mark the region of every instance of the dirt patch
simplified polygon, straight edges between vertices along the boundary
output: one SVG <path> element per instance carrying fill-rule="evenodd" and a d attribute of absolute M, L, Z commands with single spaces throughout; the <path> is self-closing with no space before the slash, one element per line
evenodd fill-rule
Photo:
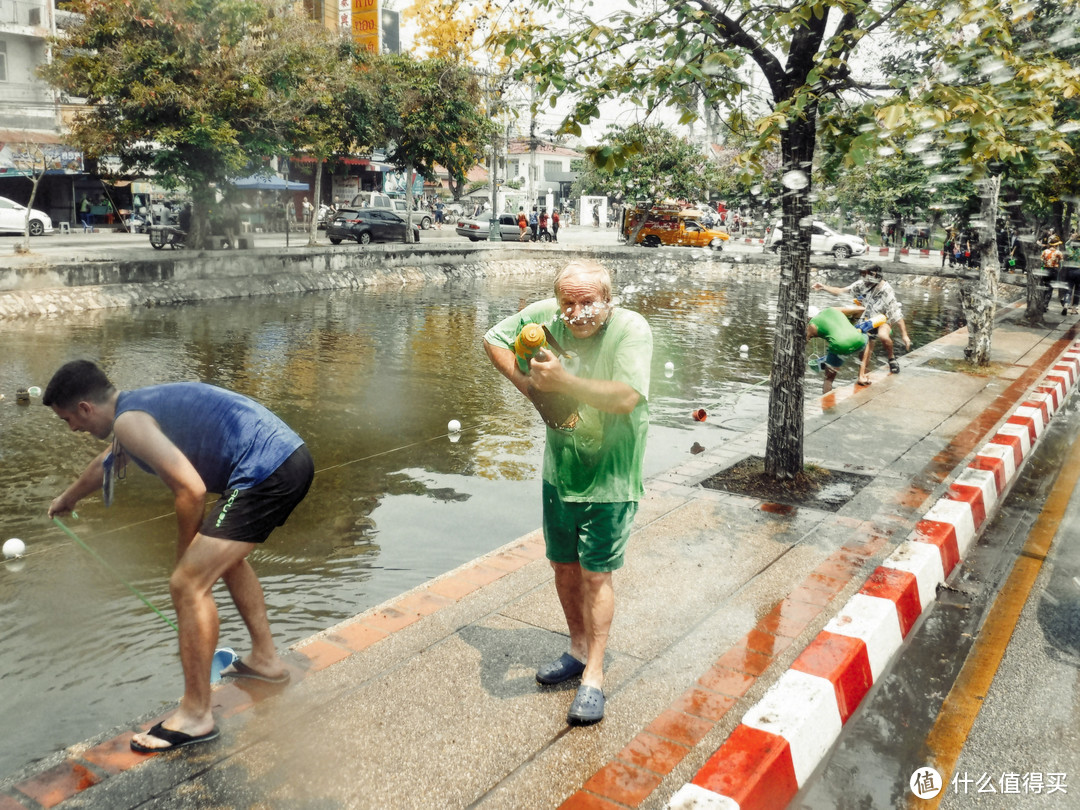
<path fill-rule="evenodd" d="M 868 476 L 844 471 L 831 470 L 813 465 L 806 465 L 803 470 L 791 480 L 777 481 L 765 475 L 764 459 L 760 457 L 750 457 L 702 481 L 701 485 L 707 488 L 761 499 L 765 501 L 764 510 L 784 514 L 787 510 L 775 508 L 778 504 L 794 507 L 802 506 L 836 512 L 852 499 L 872 478 Z"/>
<path fill-rule="evenodd" d="M 1010 366 L 1000 363 L 991 363 L 985 366 L 977 366 L 970 363 L 966 360 L 953 358 L 930 358 L 925 363 L 927 367 L 955 373 L 963 373 L 979 377 L 999 377 Z"/>

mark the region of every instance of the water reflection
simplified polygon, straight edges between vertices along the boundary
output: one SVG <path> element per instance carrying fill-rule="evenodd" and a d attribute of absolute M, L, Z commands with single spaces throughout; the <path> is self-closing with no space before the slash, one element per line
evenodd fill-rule
<path fill-rule="evenodd" d="M 254 299 L 0 323 L 0 391 L 8 395 L 0 404 L 0 540 L 17 535 L 29 546 L 20 571 L 0 566 L 0 727 L 21 733 L 0 735 L 0 775 L 173 701 L 182 691 L 173 631 L 46 519 L 46 507 L 102 445 L 85 434 L 71 434 L 39 400 L 27 406 L 14 403 L 15 388 L 46 384 L 53 370 L 69 359 L 84 356 L 101 364 L 120 388 L 196 379 L 240 391 L 266 404 L 299 432 L 311 447 L 318 473 L 308 499 L 251 559 L 263 580 L 275 635 L 282 646 L 295 642 L 531 531 L 539 525 L 539 472 L 543 435 L 541 419 L 488 363 L 479 341 L 488 327 L 524 303 L 551 294 L 548 278 L 384 292 L 340 292 L 279 299 Z M 777 317 L 774 282 L 729 278 L 707 281 L 648 274 L 623 284 L 623 303 L 645 314 L 653 326 L 655 342 L 647 473 L 652 475 L 686 458 L 693 448 L 711 448 L 764 419 L 772 331 Z M 115 502 L 107 511 L 98 498 L 85 500 L 70 526 L 130 582 L 170 614 L 167 586 L 175 536 L 171 495 L 152 477 L 135 472 L 117 486 Z M 954 327 L 957 318 L 946 296 L 898 289 L 916 345 Z M 221 645 L 237 646 L 246 638 L 237 616 L 223 597 Z M 447 438 L 449 419 L 462 422 L 458 442 Z M 691 413 L 706 408 L 708 421 L 694 422 Z"/>

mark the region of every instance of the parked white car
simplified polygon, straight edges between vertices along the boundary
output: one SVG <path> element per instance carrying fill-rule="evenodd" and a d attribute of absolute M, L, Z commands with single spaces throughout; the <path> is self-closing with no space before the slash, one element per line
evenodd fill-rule
<path fill-rule="evenodd" d="M 820 221 L 813 221 L 811 228 L 811 253 L 831 253 L 838 259 L 843 259 L 864 254 L 869 250 L 868 244 L 858 236 L 836 232 L 824 223 Z M 782 221 L 777 220 L 765 242 L 764 250 L 770 252 L 777 252 L 783 238 Z"/>
<path fill-rule="evenodd" d="M 373 208 L 390 210 L 394 210 L 393 200 L 388 195 L 378 192 L 367 192 L 360 192 L 352 197 L 349 208 Z"/>
<path fill-rule="evenodd" d="M 25 233 L 27 207 L 4 197 L 0 197 L 0 232 L 13 233 Z M 30 209 L 29 233 L 33 236 L 37 236 L 53 233 L 54 227 L 51 218 L 44 212 L 37 209 Z"/>

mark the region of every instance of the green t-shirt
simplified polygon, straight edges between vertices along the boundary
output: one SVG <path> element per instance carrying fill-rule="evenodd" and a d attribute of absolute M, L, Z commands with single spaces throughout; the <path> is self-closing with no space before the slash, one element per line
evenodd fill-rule
<path fill-rule="evenodd" d="M 526 323 L 545 324 L 562 348 L 576 357 L 562 361 L 570 372 L 582 378 L 611 380 L 626 383 L 642 396 L 630 414 L 605 413 L 582 403 L 579 408 L 580 419 L 574 431 L 561 431 L 548 428 L 542 475 L 545 481 L 556 487 L 562 500 L 574 502 L 619 502 L 638 501 L 644 494 L 642 465 L 648 427 L 648 395 L 652 350 L 651 328 L 641 314 L 619 308 L 613 309 L 607 322 L 597 334 L 585 340 L 576 340 L 560 317 L 556 300 L 552 298 L 528 306 L 492 327 L 483 338 L 489 343 L 512 350 L 515 338 Z"/>
<path fill-rule="evenodd" d="M 854 326 L 839 308 L 830 308 L 822 310 L 811 319 L 810 323 L 816 327 L 818 336 L 826 339 L 830 351 L 838 355 L 846 355 L 859 351 L 867 344 L 867 336 Z"/>

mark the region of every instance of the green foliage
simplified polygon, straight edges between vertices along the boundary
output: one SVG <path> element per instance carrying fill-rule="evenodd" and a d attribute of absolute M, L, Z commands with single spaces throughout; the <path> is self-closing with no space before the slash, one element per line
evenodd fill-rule
<path fill-rule="evenodd" d="M 602 145 L 586 149 L 587 159 L 581 167 L 582 173 L 575 182 L 572 195 L 606 195 L 622 201 L 657 200 L 669 197 L 690 200 L 707 200 L 710 190 L 720 184 L 720 174 L 717 167 L 696 145 L 658 125 L 635 125 L 625 129 L 612 127 Z"/>
<path fill-rule="evenodd" d="M 942 220 L 950 222 L 955 218 L 966 219 L 966 203 L 976 191 L 970 182 L 951 181 L 940 186 L 935 184 L 934 177 L 941 174 L 941 166 L 928 167 L 910 153 L 897 153 L 878 157 L 834 174 L 835 184 L 829 187 L 825 199 L 851 214 L 856 214 L 875 224 L 887 219 L 898 219 L 909 222 L 916 220 Z"/>
<path fill-rule="evenodd" d="M 274 88 L 258 70 L 271 20 L 271 6 L 258 0 L 128 0 L 124 3 L 84 0 L 72 7 L 83 14 L 82 22 L 59 37 L 55 60 L 43 70 L 45 76 L 68 96 L 85 98 L 87 106 L 73 121 L 73 139 L 90 154 L 118 156 L 125 170 L 159 173 L 165 183 L 187 183 L 193 190 L 230 176 L 243 169 L 253 155 L 267 151 L 280 137 L 267 118 L 265 103 Z"/>
<path fill-rule="evenodd" d="M 389 144 L 388 157 L 401 171 L 411 167 L 426 177 L 434 177 L 436 163 L 446 169 L 452 178 L 462 183 L 468 171 L 482 159 L 484 147 L 496 133 L 495 126 L 481 111 L 479 86 L 474 75 L 462 66 L 438 59 L 420 61 L 406 54 L 385 56 L 386 65 L 380 76 L 379 94 L 393 103 L 384 134 Z"/>
<path fill-rule="evenodd" d="M 979 0 L 965 0 L 942 6 L 904 6 L 897 15 L 898 34 L 925 47 L 891 78 L 894 92 L 842 113 L 843 122 L 824 121 L 845 169 L 893 163 L 902 154 L 913 170 L 927 169 L 924 195 L 941 205 L 941 196 L 966 197 L 960 208 L 970 214 L 978 209 L 979 182 L 988 177 L 1001 176 L 1005 197 L 1027 198 L 1027 207 L 1037 209 L 1068 187 L 1077 172 L 1077 99 L 1080 94 L 1080 71 L 1076 68 L 1076 43 L 1057 49 L 1054 42 L 1069 42 L 1060 32 L 1077 30 L 1077 3 L 993 5 Z"/>

